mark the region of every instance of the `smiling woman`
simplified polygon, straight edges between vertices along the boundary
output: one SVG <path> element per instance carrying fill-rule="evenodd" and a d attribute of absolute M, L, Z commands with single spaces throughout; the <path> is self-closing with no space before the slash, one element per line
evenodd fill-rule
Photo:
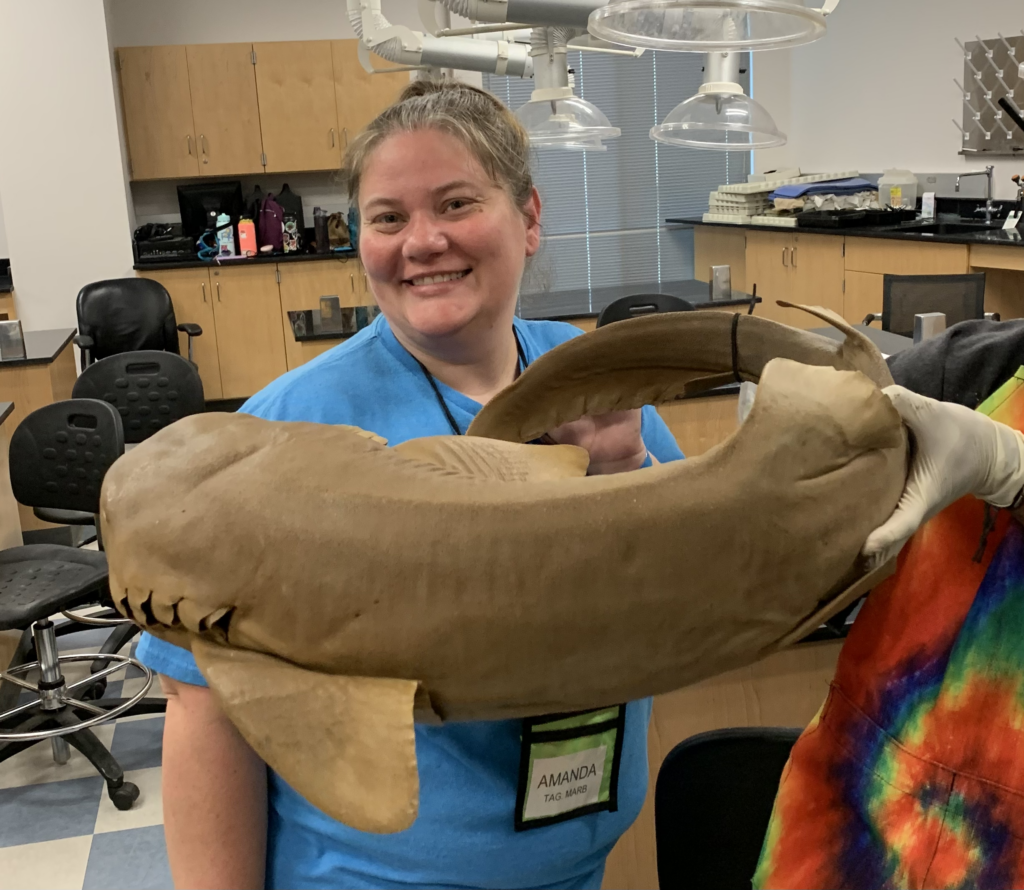
<path fill-rule="evenodd" d="M 161 674 L 169 694 L 164 746 L 165 827 L 172 870 L 177 886 L 390 887 L 428 886 L 570 888 L 599 888 L 607 853 L 641 810 L 647 786 L 646 739 L 650 699 L 618 705 L 596 724 L 594 713 L 558 719 L 558 739 L 548 739 L 539 725 L 527 733 L 519 719 L 416 726 L 416 756 L 420 781 L 420 813 L 410 829 L 388 836 L 359 832 L 327 817 L 261 763 L 221 711 L 189 653 L 144 634 L 138 657 Z M 268 420 L 355 425 L 396 445 L 413 438 L 464 433 L 483 405 L 514 380 L 526 365 L 581 331 L 565 323 L 521 320 L 513 315 L 525 264 L 540 246 L 541 202 L 532 181 L 528 137 L 510 112 L 490 94 L 460 83 L 417 81 L 353 141 L 344 164 L 351 197 L 361 216 L 359 252 L 382 313 L 370 326 L 335 348 L 278 379 L 240 409 Z M 585 447 L 591 474 L 621 472 L 683 456 L 653 407 L 582 419 L 547 432 L 552 439 Z M 594 795 L 540 803 L 528 791 L 524 767 L 543 748 L 549 772 L 573 771 L 579 750 L 589 751 L 604 780 L 593 782 Z M 297 621 L 317 619 L 300 604 L 293 604 Z"/>

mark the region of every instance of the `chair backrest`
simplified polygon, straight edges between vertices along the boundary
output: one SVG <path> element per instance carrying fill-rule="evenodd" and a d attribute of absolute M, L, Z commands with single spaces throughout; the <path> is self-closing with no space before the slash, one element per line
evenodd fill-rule
<path fill-rule="evenodd" d="M 685 299 L 665 294 L 638 294 L 617 299 L 605 307 L 599 314 L 596 326 L 601 327 L 611 323 L 649 314 L 680 311 L 694 311 L 694 306 Z"/>
<path fill-rule="evenodd" d="M 883 275 L 882 329 L 903 336 L 912 337 L 914 330 L 914 316 L 921 313 L 940 312 L 945 313 L 947 327 L 966 320 L 984 318 L 985 273 L 926 275 Z"/>
<path fill-rule="evenodd" d="M 100 489 L 106 470 L 124 451 L 124 441 L 120 416 L 115 408 L 105 402 L 92 399 L 71 399 L 45 406 L 29 414 L 16 428 L 11 438 L 9 453 L 9 465 L 12 487 L 16 499 L 25 506 L 98 513 Z"/>
<path fill-rule="evenodd" d="M 92 338 L 94 344 L 90 351 L 91 360 L 95 361 L 119 353 L 150 349 L 179 353 L 178 337 L 173 306 L 167 290 L 158 282 L 143 278 L 122 278 L 95 282 L 85 285 L 78 294 L 76 303 L 79 333 Z"/>
<path fill-rule="evenodd" d="M 99 399 L 115 407 L 122 420 L 125 443 L 137 444 L 180 418 L 206 411 L 202 383 L 196 368 L 180 355 L 154 350 L 144 350 L 110 356 L 87 367 L 77 379 L 72 392 L 74 398 Z"/>
<path fill-rule="evenodd" d="M 751 727 L 716 731 L 696 735 L 680 743 L 667 755 L 657 778 L 655 801 L 656 842 L 659 883 L 662 890 L 689 888 L 704 890 L 749 890 L 759 857 L 782 771 L 801 729 Z"/>

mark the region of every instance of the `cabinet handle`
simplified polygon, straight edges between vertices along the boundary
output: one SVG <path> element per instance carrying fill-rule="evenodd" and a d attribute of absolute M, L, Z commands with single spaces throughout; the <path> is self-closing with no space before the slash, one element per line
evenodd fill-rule
<path fill-rule="evenodd" d="M 220 282 L 218 281 L 216 282 L 217 302 L 221 302 Z"/>
<path fill-rule="evenodd" d="M 192 156 L 192 150 L 191 135 L 187 133 L 187 150 L 190 157 Z"/>
<path fill-rule="evenodd" d="M 332 148 L 336 147 L 335 134 L 335 129 L 330 127 L 331 146 Z"/>
<path fill-rule="evenodd" d="M 355 273 L 350 273 L 350 284 L 352 293 L 355 293 L 354 274 Z"/>
<path fill-rule="evenodd" d="M 344 147 L 348 147 L 348 142 L 347 127 L 342 129 Z"/>
<path fill-rule="evenodd" d="M 791 247 L 791 264 L 793 268 L 797 268 L 797 247 Z"/>
<path fill-rule="evenodd" d="M 368 286 L 368 282 L 366 273 L 364 272 L 362 276 L 363 278 L 364 291 L 368 294 L 371 292 Z"/>
<path fill-rule="evenodd" d="M 782 263 L 784 267 L 788 265 L 786 257 L 787 253 L 787 248 L 783 247 L 782 250 Z"/>
<path fill-rule="evenodd" d="M 205 282 L 201 282 L 202 294 L 203 302 L 206 303 L 207 301 L 206 287 Z"/>

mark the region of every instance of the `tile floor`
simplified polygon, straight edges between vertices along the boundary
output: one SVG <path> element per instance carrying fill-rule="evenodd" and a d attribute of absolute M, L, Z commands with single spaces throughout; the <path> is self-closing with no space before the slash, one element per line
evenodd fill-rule
<path fill-rule="evenodd" d="M 109 748 L 131 781 L 140 788 L 140 796 L 129 811 L 118 811 L 108 799 L 103 781 L 85 757 L 73 749 L 69 762 L 60 766 L 53 761 L 49 742 L 40 743 L 0 763 L 0 890 L 38 888 L 49 890 L 78 890 L 132 888 L 151 890 L 172 887 L 163 834 L 161 792 L 161 742 L 164 719 L 161 714 L 125 718 L 93 730 Z M 109 630 L 91 629 L 59 639 L 61 652 L 96 651 Z M 137 675 L 108 684 L 108 696 L 131 695 L 141 687 L 142 679 Z M 156 680 L 149 695 L 160 695 Z"/>

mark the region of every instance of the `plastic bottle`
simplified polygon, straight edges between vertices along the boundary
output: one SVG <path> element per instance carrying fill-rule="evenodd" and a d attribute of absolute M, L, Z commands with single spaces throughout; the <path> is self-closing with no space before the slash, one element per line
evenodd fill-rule
<path fill-rule="evenodd" d="M 226 214 L 222 213 L 217 218 L 217 228 L 218 256 L 235 256 L 235 242 L 233 229 L 230 223 L 230 217 Z"/>
<path fill-rule="evenodd" d="M 878 183 L 879 197 L 879 203 L 882 208 L 887 206 L 915 208 L 917 199 L 918 180 L 911 171 L 893 168 L 884 171 Z"/>
<path fill-rule="evenodd" d="M 249 218 L 241 218 L 238 225 L 239 241 L 239 251 L 240 255 L 251 256 L 255 256 L 257 252 L 256 236 L 255 225 L 253 220 Z"/>

